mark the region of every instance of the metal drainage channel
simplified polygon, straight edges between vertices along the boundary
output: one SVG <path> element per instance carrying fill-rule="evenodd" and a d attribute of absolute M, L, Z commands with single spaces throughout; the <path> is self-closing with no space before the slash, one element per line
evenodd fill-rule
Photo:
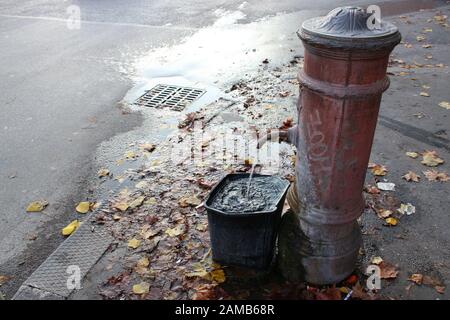
<path fill-rule="evenodd" d="M 136 100 L 135 104 L 141 106 L 159 108 L 169 108 L 175 111 L 181 111 L 187 106 L 196 100 L 203 95 L 206 91 L 201 89 L 171 85 L 159 84 L 147 91 L 140 97 Z"/>

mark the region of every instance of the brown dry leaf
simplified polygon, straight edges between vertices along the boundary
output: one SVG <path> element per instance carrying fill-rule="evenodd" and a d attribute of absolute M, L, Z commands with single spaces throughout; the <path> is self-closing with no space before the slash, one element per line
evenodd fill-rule
<path fill-rule="evenodd" d="M 444 172 L 440 172 L 436 170 L 432 169 L 431 170 L 423 171 L 423 173 L 425 176 L 429 181 L 438 181 L 445 182 L 449 180 L 450 180 L 450 179 L 447 173 L 443 171 Z"/>
<path fill-rule="evenodd" d="M 411 171 L 407 171 L 409 172 L 401 177 L 403 178 L 407 181 L 419 182 L 420 176 L 419 176 L 415 173 Z"/>
<path fill-rule="evenodd" d="M 422 284 L 423 279 L 423 275 L 421 274 L 412 274 L 410 278 L 408 278 L 408 280 L 420 285 Z"/>
<path fill-rule="evenodd" d="M 391 216 L 393 212 L 390 210 L 384 209 L 380 209 L 378 210 L 377 211 L 377 216 L 382 219 L 385 219 Z"/>
<path fill-rule="evenodd" d="M 388 171 L 386 167 L 382 165 L 374 164 L 371 168 L 371 172 L 376 176 L 382 176 L 386 175 L 387 171 Z"/>
<path fill-rule="evenodd" d="M 432 45 L 430 44 L 425 44 L 421 46 L 424 48 L 428 48 L 426 49 L 431 48 L 432 48 Z"/>
<path fill-rule="evenodd" d="M 430 95 L 426 92 L 420 92 L 420 96 L 426 97 L 430 97 Z"/>
<path fill-rule="evenodd" d="M 2 275 L 0 275 L 0 286 L 1 286 L 11 279 L 10 277 Z"/>
<path fill-rule="evenodd" d="M 103 168 L 99 170 L 97 174 L 99 178 L 100 177 L 101 179 L 101 177 L 105 177 L 109 175 L 110 173 L 111 172 L 107 169 Z"/>
<path fill-rule="evenodd" d="M 339 289 L 340 288 L 330 287 L 332 288 L 327 288 L 323 290 L 315 292 L 314 291 L 315 299 L 318 300 L 340 300 L 342 299 L 341 292 Z"/>
<path fill-rule="evenodd" d="M 438 157 L 438 155 L 436 151 L 428 151 L 428 150 L 422 153 L 423 160 L 420 162 L 423 164 L 430 167 L 434 167 L 444 163 L 444 160 Z"/>
<path fill-rule="evenodd" d="M 225 282 L 226 278 L 223 269 L 216 269 L 212 271 L 211 270 L 210 275 L 212 280 L 218 283 L 222 283 Z"/>
<path fill-rule="evenodd" d="M 444 294 L 445 292 L 445 286 L 436 286 L 434 287 L 436 291 L 437 292 L 441 294 Z"/>
<path fill-rule="evenodd" d="M 150 284 L 146 282 L 141 282 L 141 283 L 133 285 L 132 289 L 134 294 L 139 294 L 139 295 L 148 293 L 150 288 Z"/>
<path fill-rule="evenodd" d="M 370 194 L 380 194 L 380 190 L 375 186 L 368 185 L 366 188 L 366 192 Z"/>
<path fill-rule="evenodd" d="M 196 291 L 193 297 L 193 300 L 212 300 L 217 299 L 215 289 L 217 285 L 218 284 L 203 284 L 196 288 L 195 289 Z"/>
<path fill-rule="evenodd" d="M 140 246 L 141 242 L 141 241 L 135 238 L 133 238 L 128 241 L 128 247 L 134 249 L 138 248 Z"/>
<path fill-rule="evenodd" d="M 450 110 L 450 102 L 445 101 L 441 101 L 438 105 L 443 108 L 448 109 L 446 110 Z"/>
<path fill-rule="evenodd" d="M 418 157 L 420 155 L 416 152 L 406 152 L 405 154 L 409 157 L 414 159 Z"/>
<path fill-rule="evenodd" d="M 178 203 L 179 203 L 180 207 L 197 206 L 201 204 L 202 202 L 197 196 L 193 195 L 194 196 L 183 197 L 180 199 Z"/>
<path fill-rule="evenodd" d="M 384 261 L 379 264 L 380 270 L 380 275 L 381 279 L 393 279 L 397 277 L 398 273 L 399 272 L 395 266 Z"/>
<path fill-rule="evenodd" d="M 385 219 L 385 222 L 388 224 L 386 225 L 395 226 L 398 224 L 398 220 L 396 218 L 392 217 L 387 217 L 389 218 Z"/>
<path fill-rule="evenodd" d="M 40 212 L 44 210 L 48 205 L 49 203 L 45 200 L 37 200 L 39 201 L 34 201 L 29 204 L 26 209 L 27 212 Z"/>
<path fill-rule="evenodd" d="M 76 210 L 79 214 L 80 213 L 84 214 L 88 212 L 89 211 L 91 207 L 91 203 L 89 202 L 81 202 L 77 205 Z"/>

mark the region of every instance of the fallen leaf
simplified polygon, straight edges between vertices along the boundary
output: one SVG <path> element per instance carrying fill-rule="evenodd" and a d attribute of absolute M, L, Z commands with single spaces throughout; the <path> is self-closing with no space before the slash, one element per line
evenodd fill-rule
<path fill-rule="evenodd" d="M 377 256 L 375 258 L 374 256 L 371 260 L 372 265 L 373 264 L 378 265 L 383 262 L 383 259 L 381 257 Z"/>
<path fill-rule="evenodd" d="M 408 280 L 420 285 L 422 284 L 423 279 L 423 275 L 421 274 L 412 274 L 410 278 L 408 278 Z"/>
<path fill-rule="evenodd" d="M 210 272 L 211 278 L 214 281 L 218 283 L 222 283 L 225 282 L 226 278 L 225 279 L 225 274 L 223 270 L 224 269 L 216 269 Z"/>
<path fill-rule="evenodd" d="M 430 95 L 426 92 L 420 92 L 420 96 L 426 97 L 430 97 Z"/>
<path fill-rule="evenodd" d="M 416 152 L 406 152 L 406 155 L 409 157 L 414 159 L 418 157 L 420 155 Z"/>
<path fill-rule="evenodd" d="M 393 279 L 397 277 L 398 273 L 398 271 L 396 267 L 384 261 L 379 264 L 380 270 L 380 278 L 383 279 Z"/>
<path fill-rule="evenodd" d="M 387 168 L 385 166 L 376 164 L 371 168 L 371 172 L 376 176 L 382 176 L 386 175 L 387 171 Z"/>
<path fill-rule="evenodd" d="M 416 36 L 416 39 L 419 43 L 420 42 L 426 39 L 424 36 L 422 36 L 418 35 L 420 36 Z"/>
<path fill-rule="evenodd" d="M 97 174 L 99 178 L 100 177 L 101 179 L 101 177 L 105 177 L 109 175 L 110 173 L 111 172 L 107 169 L 103 168 L 99 170 Z"/>
<path fill-rule="evenodd" d="M 197 224 L 195 228 L 197 228 L 195 229 L 202 232 L 207 230 L 207 225 L 205 224 Z"/>
<path fill-rule="evenodd" d="M 139 267 L 143 267 L 145 268 L 149 266 L 150 262 L 148 258 L 149 257 L 143 257 L 137 261 L 137 266 Z"/>
<path fill-rule="evenodd" d="M 186 197 L 182 197 L 179 201 L 179 204 L 181 207 L 196 206 L 200 205 L 202 202 L 197 196 L 193 195 L 193 196 Z"/>
<path fill-rule="evenodd" d="M 145 200 L 145 204 L 153 205 L 157 203 L 157 202 L 156 198 L 152 197 L 150 197 L 146 202 Z"/>
<path fill-rule="evenodd" d="M 122 202 L 118 202 L 113 205 L 112 207 L 119 210 L 123 212 L 126 211 L 129 207 L 128 203 L 127 203 L 123 201 Z"/>
<path fill-rule="evenodd" d="M 141 282 L 141 283 L 133 285 L 132 289 L 134 294 L 139 294 L 139 295 L 148 293 L 150 288 L 150 284 L 146 282 Z"/>
<path fill-rule="evenodd" d="M 138 156 L 132 151 L 127 151 L 125 154 L 125 158 L 128 159 L 134 159 Z"/>
<path fill-rule="evenodd" d="M 393 212 L 390 210 L 384 209 L 380 209 L 378 210 L 377 211 L 377 216 L 382 219 L 385 219 L 391 216 Z"/>
<path fill-rule="evenodd" d="M 396 226 L 398 224 L 398 220 L 396 218 L 390 217 L 386 219 L 385 220 L 385 221 L 388 225 L 392 226 Z"/>
<path fill-rule="evenodd" d="M 449 180 L 450 179 L 447 173 L 445 172 L 440 172 L 436 170 L 432 169 L 431 170 L 423 171 L 423 173 L 428 180 L 431 181 L 438 181 L 445 182 Z"/>
<path fill-rule="evenodd" d="M 91 206 L 90 202 L 81 202 L 77 205 L 76 210 L 79 214 L 80 213 L 84 214 L 88 212 L 89 211 Z"/>
<path fill-rule="evenodd" d="M 130 203 L 129 204 L 129 208 L 133 209 L 137 207 L 141 206 L 145 199 L 145 196 L 140 196 L 134 200 Z"/>
<path fill-rule="evenodd" d="M 435 286 L 436 293 L 437 292 L 441 294 L 444 294 L 445 290 L 445 286 Z"/>
<path fill-rule="evenodd" d="M 34 201 L 29 204 L 26 209 L 27 212 L 40 212 L 44 210 L 48 205 L 49 203 L 45 200 L 37 200 L 39 201 Z"/>
<path fill-rule="evenodd" d="M 420 162 L 423 164 L 430 167 L 434 167 L 444 163 L 444 160 L 438 157 L 437 152 L 435 151 L 426 151 L 422 153 L 423 160 Z"/>
<path fill-rule="evenodd" d="M 439 106 L 448 110 L 450 110 L 450 102 L 444 101 L 443 101 L 438 104 Z"/>
<path fill-rule="evenodd" d="M 410 203 L 404 204 L 402 203 L 397 211 L 402 214 L 410 215 L 414 213 L 415 213 L 415 207 Z"/>
<path fill-rule="evenodd" d="M 385 191 L 394 191 L 395 189 L 395 185 L 394 183 L 384 182 L 378 182 L 377 185 L 378 189 Z"/>
<path fill-rule="evenodd" d="M 424 28 L 423 31 L 424 33 L 428 33 L 433 31 L 432 28 Z"/>
<path fill-rule="evenodd" d="M 432 48 L 432 45 L 430 44 L 425 44 L 421 46 L 424 48 Z"/>
<path fill-rule="evenodd" d="M 71 235 L 79 226 L 80 224 L 78 220 L 74 220 L 64 228 L 62 230 L 62 235 L 67 236 Z"/>
<path fill-rule="evenodd" d="M 215 290 L 217 284 L 203 284 L 196 288 L 195 289 L 196 291 L 193 297 L 193 300 L 216 300 L 217 298 Z"/>
<path fill-rule="evenodd" d="M 143 143 L 145 144 L 140 144 L 139 147 L 140 148 L 145 151 L 147 152 L 151 152 L 155 150 L 156 146 L 153 144 L 147 143 Z"/>
<path fill-rule="evenodd" d="M 420 176 L 419 176 L 415 173 L 411 171 L 407 171 L 409 172 L 401 177 L 403 178 L 407 181 L 419 182 Z"/>
<path fill-rule="evenodd" d="M 366 192 L 370 194 L 379 194 L 380 192 L 380 191 L 377 187 L 369 185 L 368 185 L 366 189 Z"/>
<path fill-rule="evenodd" d="M 140 246 L 141 242 L 141 241 L 135 238 L 128 240 L 128 247 L 134 249 L 138 248 Z"/>
<path fill-rule="evenodd" d="M 1 286 L 11 279 L 10 277 L 2 275 L 0 275 L 0 286 Z"/>
<path fill-rule="evenodd" d="M 173 228 L 169 228 L 164 232 L 167 234 L 171 237 L 175 237 L 180 235 L 183 234 L 184 230 L 182 226 L 180 225 L 177 226 Z"/>

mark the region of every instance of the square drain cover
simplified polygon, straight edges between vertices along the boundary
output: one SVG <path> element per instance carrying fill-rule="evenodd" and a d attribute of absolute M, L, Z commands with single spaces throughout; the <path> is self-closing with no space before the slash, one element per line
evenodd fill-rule
<path fill-rule="evenodd" d="M 181 111 L 187 106 L 203 95 L 207 91 L 200 89 L 172 85 L 158 84 L 153 88 L 147 91 L 140 97 L 136 100 L 135 104 L 142 106 L 148 107 L 161 108 L 169 108 L 176 111 Z"/>

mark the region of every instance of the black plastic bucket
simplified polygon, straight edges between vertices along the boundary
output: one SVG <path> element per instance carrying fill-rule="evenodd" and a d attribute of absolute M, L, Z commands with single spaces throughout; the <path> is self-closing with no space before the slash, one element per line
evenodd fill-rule
<path fill-rule="evenodd" d="M 268 192 L 278 192 L 274 206 L 270 211 L 248 212 L 225 212 L 211 207 L 211 203 L 215 196 L 221 192 L 230 181 L 240 179 L 248 179 L 250 174 L 229 174 L 223 178 L 211 192 L 204 203 L 207 210 L 213 260 L 228 265 L 235 265 L 258 269 L 267 269 L 270 265 L 273 258 L 278 226 L 280 222 L 284 201 L 289 184 L 286 180 L 273 176 L 254 174 L 254 177 L 266 177 L 276 182 L 276 187 Z"/>

